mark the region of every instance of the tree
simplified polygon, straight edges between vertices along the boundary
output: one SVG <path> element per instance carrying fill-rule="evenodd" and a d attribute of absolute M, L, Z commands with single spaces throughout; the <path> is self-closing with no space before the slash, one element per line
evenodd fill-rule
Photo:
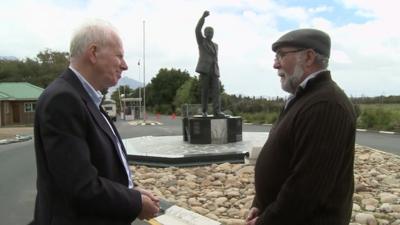
<path fill-rule="evenodd" d="M 146 89 L 146 93 L 149 101 L 147 102 L 152 104 L 156 111 L 167 113 L 169 113 L 165 111 L 175 111 L 176 106 L 172 103 L 176 95 L 177 91 L 186 81 L 190 79 L 190 76 L 188 72 L 174 69 L 168 69 L 162 68 L 155 77 L 151 80 L 151 84 Z"/>
<path fill-rule="evenodd" d="M 69 63 L 68 54 L 67 52 L 58 52 L 47 49 L 46 50 L 38 53 L 35 59 L 26 58 L 25 60 L 0 60 L 0 81 L 7 82 L 28 82 L 37 86 L 44 88 L 57 77 L 61 74 L 62 71 L 66 69 Z"/>
<path fill-rule="evenodd" d="M 191 78 L 184 83 L 177 91 L 174 100 L 173 105 L 174 103 L 175 107 L 179 107 L 184 104 L 199 104 L 201 100 L 200 99 L 200 90 L 199 81 L 197 77 L 193 77 L 195 78 Z"/>
<path fill-rule="evenodd" d="M 60 73 L 66 69 L 69 63 L 68 53 L 66 52 L 62 52 L 52 51 L 48 49 L 45 49 L 47 50 L 38 53 L 37 56 L 37 61 L 40 65 L 39 70 L 39 75 L 36 80 L 32 81 L 37 85 L 43 87 L 45 87 L 51 83 L 54 79 L 60 75 Z"/>
<path fill-rule="evenodd" d="M 22 62 L 18 60 L 7 60 L 4 59 L 0 60 L 0 80 L 3 82 L 13 82 L 20 81 L 21 79 L 21 74 L 20 69 Z"/>

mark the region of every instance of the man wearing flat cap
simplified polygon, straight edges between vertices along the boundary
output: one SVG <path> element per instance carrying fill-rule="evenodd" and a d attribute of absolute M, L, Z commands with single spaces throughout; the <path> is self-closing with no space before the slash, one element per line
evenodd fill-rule
<path fill-rule="evenodd" d="M 246 220 L 247 225 L 259 224 L 272 225 L 348 225 L 351 217 L 352 209 L 352 198 L 354 186 L 353 170 L 356 123 L 356 116 L 352 104 L 342 90 L 331 78 L 330 70 L 327 70 L 331 47 L 329 35 L 319 30 L 313 29 L 300 29 L 289 32 L 272 44 L 272 49 L 276 54 L 273 67 L 277 70 L 282 89 L 291 94 L 277 121 L 271 130 L 268 139 L 260 153 L 255 166 L 255 189 L 256 193 L 248 216 Z"/>

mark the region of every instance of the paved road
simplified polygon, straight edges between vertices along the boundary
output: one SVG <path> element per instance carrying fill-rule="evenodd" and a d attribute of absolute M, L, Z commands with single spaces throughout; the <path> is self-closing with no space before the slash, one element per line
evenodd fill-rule
<path fill-rule="evenodd" d="M 23 225 L 28 223 L 32 219 L 33 213 L 33 209 L 36 193 L 36 166 L 34 154 L 33 142 L 31 139 L 30 141 L 11 144 L 9 145 L 0 145 L 0 224 L 9 225 Z"/>
<path fill-rule="evenodd" d="M 380 150 L 398 155 L 400 155 L 400 135 L 396 134 L 394 135 L 388 134 L 384 134 L 373 132 L 357 132 L 356 141 L 357 144 L 366 146 Z"/>
<path fill-rule="evenodd" d="M 35 182 L 36 178 L 36 168 L 35 164 L 33 140 L 25 142 L 17 143 L 6 145 L 0 145 L 0 224 L 11 225 L 23 225 L 28 223 L 32 218 L 35 194 L 36 192 Z M 181 120 L 178 118 L 174 120 L 167 116 L 162 116 L 158 119 L 165 125 L 159 126 L 133 126 L 124 121 L 118 121 L 116 124 L 123 138 L 153 135 L 154 136 L 167 135 L 182 135 Z M 392 135 L 363 132 L 357 132 L 357 143 L 400 155 L 400 135 Z M 250 132 L 268 132 L 271 126 L 254 125 L 243 125 L 243 131 Z M 150 117 L 149 120 L 157 120 L 155 117 Z"/>
<path fill-rule="evenodd" d="M 122 137 L 123 138 L 137 137 L 144 136 L 169 136 L 182 135 L 181 119 L 178 116 L 175 120 L 170 116 L 160 116 L 159 120 L 155 116 L 150 116 L 147 121 L 159 122 L 163 124 L 162 126 L 156 126 L 158 125 L 153 126 L 149 125 L 141 126 L 133 126 L 128 123 L 124 121 L 117 121 L 116 126 Z"/>

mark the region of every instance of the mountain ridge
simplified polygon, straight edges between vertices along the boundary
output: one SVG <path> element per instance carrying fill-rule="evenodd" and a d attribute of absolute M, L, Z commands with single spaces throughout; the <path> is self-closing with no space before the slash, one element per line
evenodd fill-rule
<path fill-rule="evenodd" d="M 143 86 L 143 83 L 136 80 L 128 77 L 129 76 L 124 76 L 118 81 L 117 85 L 114 86 L 109 88 L 108 90 L 107 97 L 110 97 L 113 92 L 116 91 L 119 86 L 123 86 L 128 85 L 131 89 L 135 89 Z"/>

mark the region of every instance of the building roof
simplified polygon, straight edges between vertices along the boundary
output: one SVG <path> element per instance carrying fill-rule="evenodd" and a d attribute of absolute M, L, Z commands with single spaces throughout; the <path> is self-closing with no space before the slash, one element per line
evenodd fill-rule
<path fill-rule="evenodd" d="M 44 89 L 31 84 L 26 82 L 0 82 L 0 101 L 3 100 L 37 100 Z"/>

